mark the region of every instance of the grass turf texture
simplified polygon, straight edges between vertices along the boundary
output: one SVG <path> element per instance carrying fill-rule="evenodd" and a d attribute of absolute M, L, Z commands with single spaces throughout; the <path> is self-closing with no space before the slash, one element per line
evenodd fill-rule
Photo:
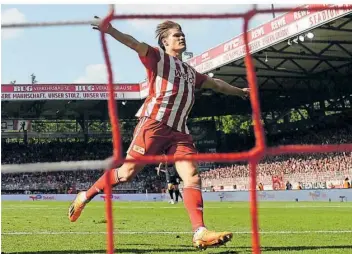
<path fill-rule="evenodd" d="M 69 202 L 40 201 L 10 202 L 2 201 L 2 253 L 56 253 L 60 254 L 75 253 L 106 253 L 106 227 L 104 202 L 92 202 L 86 207 L 78 221 L 74 223 L 70 223 L 67 217 Z M 300 202 L 296 203 L 272 202 L 261 202 L 259 208 L 259 216 L 261 235 L 262 253 L 345 253 L 352 253 L 352 203 Z M 163 202 L 114 202 L 113 207 L 116 253 L 196 253 L 200 251 L 193 249 L 189 219 L 182 203 L 173 205 Z M 205 221 L 208 228 L 212 230 L 228 230 L 235 233 L 233 240 L 224 247 L 210 248 L 201 253 L 251 253 L 251 242 L 249 204 L 238 202 L 207 202 L 205 206 Z"/>

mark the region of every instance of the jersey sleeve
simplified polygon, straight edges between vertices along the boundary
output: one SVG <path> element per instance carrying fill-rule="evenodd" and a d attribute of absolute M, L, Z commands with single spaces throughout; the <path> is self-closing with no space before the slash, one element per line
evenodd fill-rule
<path fill-rule="evenodd" d="M 204 74 L 198 73 L 200 72 L 196 72 L 195 86 L 197 89 L 201 89 L 204 82 L 207 80 L 208 76 Z"/>
<path fill-rule="evenodd" d="M 147 69 L 151 69 L 156 68 L 157 64 L 160 60 L 160 56 L 159 49 L 157 48 L 152 47 L 148 45 L 148 51 L 146 55 L 147 56 L 139 56 L 140 59 L 143 64 Z"/>

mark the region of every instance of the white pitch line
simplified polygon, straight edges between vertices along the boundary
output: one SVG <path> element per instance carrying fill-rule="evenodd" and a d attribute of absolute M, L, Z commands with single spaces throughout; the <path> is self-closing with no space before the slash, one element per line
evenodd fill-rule
<path fill-rule="evenodd" d="M 39 231 L 37 232 L 2 232 L 1 235 L 63 235 L 67 234 L 86 235 L 99 235 L 103 234 L 104 236 L 108 232 L 83 232 L 79 231 L 75 232 L 69 231 Z M 259 233 L 262 234 L 317 234 L 337 234 L 352 233 L 352 230 L 336 230 L 332 231 L 326 230 L 320 230 L 314 231 L 308 230 L 310 231 L 263 231 Z M 155 231 L 115 231 L 114 234 L 136 235 L 137 234 L 151 234 L 164 235 L 187 234 L 194 234 L 191 232 L 175 232 Z M 252 234 L 252 231 L 239 231 L 237 232 L 233 232 L 233 234 Z"/>
<path fill-rule="evenodd" d="M 345 205 L 330 205 L 326 206 L 322 205 L 318 206 L 308 206 L 304 205 L 300 206 L 291 206 L 287 205 L 289 206 L 285 206 L 285 208 L 352 208 L 352 206 L 348 205 L 344 206 Z M 266 208 L 270 208 L 272 207 L 268 207 Z"/>
<path fill-rule="evenodd" d="M 306 209 L 323 208 L 352 208 L 352 206 L 332 205 L 334 206 L 284 206 L 262 207 L 258 207 L 258 209 L 298 209 L 302 208 Z M 60 210 L 68 208 L 68 206 L 52 207 L 42 207 L 38 206 L 32 207 L 23 207 L 19 205 L 20 206 L 14 207 L 2 207 L 3 210 L 18 210 L 19 208 L 23 208 L 33 210 Z M 147 209 L 186 209 L 182 206 L 176 207 L 160 207 L 146 206 L 134 207 L 132 206 L 126 207 L 115 205 L 114 209 Z M 209 207 L 205 206 L 204 209 L 248 209 L 248 207 L 238 207 L 234 206 L 224 207 Z M 88 209 L 106 209 L 102 206 L 88 206 Z"/>
<path fill-rule="evenodd" d="M 114 209 L 155 209 L 186 209 L 182 206 L 183 207 L 123 207 L 115 206 Z M 68 206 L 63 207 L 63 206 L 61 207 L 28 207 L 25 209 L 39 210 L 43 209 L 44 210 L 57 210 L 68 209 Z M 16 207 L 5 207 L 1 209 L 8 210 L 18 210 L 19 208 L 23 208 L 20 206 Z M 90 207 L 85 209 L 99 209 L 103 210 L 106 208 L 102 206 L 101 207 L 95 206 L 88 206 Z M 210 207 L 210 209 L 214 208 L 216 209 L 225 208 L 227 207 Z"/>
<path fill-rule="evenodd" d="M 29 206 L 23 205 L 19 205 L 17 206 L 8 206 L 4 207 L 4 206 L 1 208 L 6 209 L 20 209 L 18 208 L 25 209 L 31 209 L 38 208 L 38 209 L 40 208 L 45 209 L 49 207 L 47 206 L 39 206 L 41 205 L 35 206 Z"/>
<path fill-rule="evenodd" d="M 4 235 L 63 235 L 67 234 L 88 235 L 96 235 L 107 234 L 107 232 L 79 232 L 81 231 L 73 232 L 64 232 L 57 231 L 59 232 L 45 231 L 40 231 L 38 232 L 5 232 L 1 234 Z M 114 231 L 114 234 L 124 234 L 128 235 L 139 234 L 192 234 L 192 232 L 162 232 L 164 231 L 158 232 L 152 232 L 124 231 Z"/>
<path fill-rule="evenodd" d="M 57 208 L 50 207 L 46 208 L 48 207 L 41 207 L 43 208 L 35 207 L 28 207 L 23 209 L 30 210 L 62 210 L 66 208 L 62 207 L 64 208 L 60 208 L 56 207 Z M 15 210 L 22 209 L 22 207 L 3 207 L 2 210 Z M 19 212 L 22 212 L 22 210 L 19 210 Z M 105 208 L 101 208 L 99 209 L 103 209 Z M 69 208 L 67 207 L 66 207 L 67 209 Z M 98 208 L 93 208 L 96 209 Z"/>

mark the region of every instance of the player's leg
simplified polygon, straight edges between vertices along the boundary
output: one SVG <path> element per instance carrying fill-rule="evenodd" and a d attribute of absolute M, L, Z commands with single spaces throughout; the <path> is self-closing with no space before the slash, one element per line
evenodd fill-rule
<path fill-rule="evenodd" d="M 178 203 L 178 201 L 180 193 L 179 191 L 178 184 L 176 184 L 174 185 L 175 197 L 175 203 Z"/>
<path fill-rule="evenodd" d="M 205 249 L 208 247 L 218 246 L 226 243 L 232 238 L 233 234 L 229 232 L 216 232 L 208 230 L 205 226 L 203 218 L 203 201 L 201 189 L 201 179 L 198 173 L 197 167 L 197 163 L 190 161 L 176 161 L 175 164 L 177 171 L 184 183 L 183 194 L 184 204 L 188 212 L 194 233 L 193 242 L 194 246 L 201 249 Z M 192 138 L 188 135 L 180 133 L 176 135 L 176 141 L 170 149 L 168 153 L 174 153 L 176 158 L 186 158 L 190 155 L 198 153 L 197 152 L 193 144 Z M 187 137 L 181 136 L 183 135 L 188 136 L 188 143 L 187 141 Z"/>
<path fill-rule="evenodd" d="M 200 187 L 201 185 L 201 181 L 197 171 L 197 166 L 195 162 L 183 161 L 176 161 L 175 164 L 178 173 L 183 180 L 184 184 L 184 200 L 185 206 L 189 214 L 192 225 L 192 229 L 195 231 L 200 228 L 205 226 L 203 219 L 203 202 L 202 195 Z"/>
<path fill-rule="evenodd" d="M 73 222 L 77 220 L 86 204 L 91 200 L 99 193 L 109 186 L 106 183 L 105 175 L 110 173 L 110 181 L 109 185 L 115 186 L 119 183 L 131 181 L 142 169 L 145 165 L 129 162 L 123 164 L 121 167 L 108 171 L 94 183 L 88 191 L 79 193 L 69 208 L 69 219 Z M 127 159 L 137 159 L 148 154 L 155 154 L 161 151 L 163 144 L 164 146 L 163 140 L 160 140 L 159 136 L 155 136 L 154 132 L 159 130 L 160 123 L 157 122 L 148 118 L 142 118 L 135 129 L 134 136 L 130 146 L 127 152 Z"/>
<path fill-rule="evenodd" d="M 71 204 L 69 208 L 69 218 L 71 222 L 76 221 L 79 217 L 86 204 L 90 202 L 94 197 L 100 193 L 105 191 L 105 189 L 109 187 L 110 184 L 111 188 L 120 183 L 131 181 L 137 174 L 139 172 L 143 169 L 144 165 L 129 162 L 125 162 L 121 167 L 107 171 L 103 175 L 86 191 L 78 193 L 75 199 Z M 110 181 L 107 185 L 106 178 L 106 174 L 110 174 Z M 127 154 L 126 159 L 133 159 L 133 157 Z"/>
<path fill-rule="evenodd" d="M 178 188 L 178 192 L 179 196 L 182 200 L 183 202 L 183 197 L 181 192 Z"/>
<path fill-rule="evenodd" d="M 144 165 L 139 165 L 135 163 L 127 162 L 120 167 L 107 172 L 94 183 L 88 190 L 86 194 L 87 200 L 91 200 L 99 193 L 104 191 L 104 189 L 108 187 L 105 178 L 106 174 L 110 174 L 110 185 L 113 187 L 120 183 L 127 182 L 131 180 L 135 177 L 137 173 L 141 171 Z M 145 142 L 144 139 L 144 135 L 146 131 L 146 127 L 148 127 L 148 122 L 146 118 L 142 118 L 139 122 L 135 128 L 134 132 L 133 139 L 127 152 L 126 159 L 132 159 L 137 158 L 141 155 L 134 153 L 137 147 L 144 146 Z"/>
<path fill-rule="evenodd" d="M 174 202 L 174 197 L 173 193 L 174 195 L 174 190 L 173 185 L 172 183 L 168 183 L 168 190 L 170 197 L 170 201 L 168 202 L 173 204 Z"/>
<path fill-rule="evenodd" d="M 75 222 L 80 216 L 86 204 L 94 198 L 98 194 L 110 185 L 111 187 L 115 186 L 120 182 L 126 181 L 130 180 L 134 176 L 143 168 L 143 165 L 138 166 L 134 163 L 125 163 L 119 168 L 110 170 L 106 172 L 85 192 L 80 192 L 76 197 L 69 207 L 69 211 L 68 215 L 70 222 Z M 137 142 L 137 145 L 144 142 L 142 134 L 144 134 L 145 130 L 144 128 L 147 121 L 146 121 L 145 117 L 139 121 L 134 131 L 134 135 L 133 140 L 127 154 L 131 151 L 131 147 Z M 106 182 L 106 176 L 108 173 L 110 176 L 110 182 L 108 185 Z M 130 155 L 127 155 L 127 158 L 134 158 Z"/>
<path fill-rule="evenodd" d="M 103 174 L 88 190 L 86 194 L 87 200 L 92 200 L 95 196 L 101 192 L 104 192 L 105 190 L 108 186 L 106 183 L 106 174 L 110 174 L 110 186 L 113 187 L 120 183 L 128 182 L 130 181 L 143 169 L 144 165 L 130 162 L 126 162 L 120 167 L 109 171 Z M 126 159 L 134 159 L 131 155 L 127 154 Z"/>
<path fill-rule="evenodd" d="M 205 226 L 203 218 L 203 201 L 201 189 L 201 181 L 197 171 L 197 167 L 196 163 L 188 161 L 177 161 L 175 164 L 178 172 L 184 182 L 184 190 L 183 194 L 184 198 L 184 204 L 188 212 L 191 222 L 193 230 L 195 233 L 193 239 L 193 245 L 197 248 L 201 249 L 205 249 L 208 247 L 212 247 L 222 245 L 231 240 L 233 234 L 230 232 L 216 232 L 208 230 Z"/>

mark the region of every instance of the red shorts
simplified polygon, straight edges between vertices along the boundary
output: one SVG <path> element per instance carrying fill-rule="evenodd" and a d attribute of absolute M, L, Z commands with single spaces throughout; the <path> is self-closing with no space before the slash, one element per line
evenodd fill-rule
<path fill-rule="evenodd" d="M 183 156 L 198 153 L 194 145 L 192 137 L 190 134 L 186 134 L 175 130 L 164 123 L 145 117 L 141 118 L 134 131 L 133 139 L 127 153 L 134 158 L 137 158 L 146 155 L 160 155 L 164 154 L 178 156 Z"/>

